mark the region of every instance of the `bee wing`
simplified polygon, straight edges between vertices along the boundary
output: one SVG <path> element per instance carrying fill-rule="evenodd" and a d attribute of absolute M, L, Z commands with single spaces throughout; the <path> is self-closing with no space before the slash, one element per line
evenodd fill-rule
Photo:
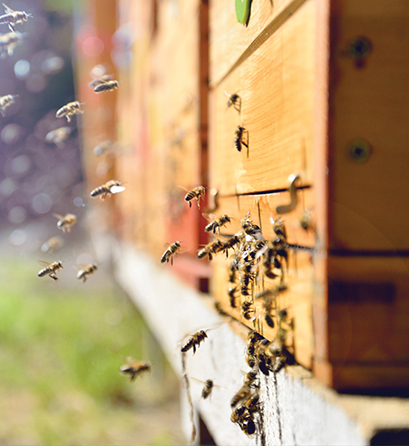
<path fill-rule="evenodd" d="M 217 215 L 210 213 L 202 213 L 202 216 L 210 222 L 211 222 L 215 221 L 218 217 Z"/>
<path fill-rule="evenodd" d="M 40 266 L 46 267 L 50 265 L 50 262 L 47 262 L 39 260 L 38 259 L 37 264 Z"/>
<path fill-rule="evenodd" d="M 64 218 L 65 217 L 59 214 L 54 213 L 53 216 L 58 219 L 60 220 Z"/>
<path fill-rule="evenodd" d="M 15 12 L 14 10 L 13 10 L 3 3 L 2 3 L 5 9 L 6 14 L 11 14 Z"/>
<path fill-rule="evenodd" d="M 113 194 L 115 194 L 121 192 L 125 190 L 125 187 L 121 186 L 114 186 L 110 188 L 110 192 Z"/>
<path fill-rule="evenodd" d="M 72 267 L 77 271 L 81 271 L 80 270 L 85 268 L 87 266 L 83 264 L 78 264 Z"/>

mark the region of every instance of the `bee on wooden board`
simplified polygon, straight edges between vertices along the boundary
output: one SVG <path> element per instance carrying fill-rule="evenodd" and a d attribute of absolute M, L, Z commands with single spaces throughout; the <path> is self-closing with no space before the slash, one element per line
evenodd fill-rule
<path fill-rule="evenodd" d="M 95 264 L 91 264 L 80 267 L 80 266 L 76 267 L 76 269 L 78 269 L 77 275 L 77 279 L 82 280 L 83 280 L 83 283 L 85 283 L 88 277 L 94 273 L 97 269 L 97 265 Z"/>
<path fill-rule="evenodd" d="M 214 221 L 208 224 L 205 228 L 205 232 L 221 233 L 220 232 L 220 228 L 231 222 L 231 218 L 226 214 L 214 220 Z"/>
<path fill-rule="evenodd" d="M 39 271 L 38 276 L 38 277 L 42 277 L 48 275 L 54 280 L 57 281 L 59 280 L 56 275 L 56 274 L 59 270 L 63 268 L 62 262 L 61 261 L 57 261 L 50 263 L 45 262 L 41 261 L 36 262 L 41 266 L 45 267 Z"/>
<path fill-rule="evenodd" d="M 111 180 L 106 183 L 96 188 L 90 192 L 90 196 L 93 198 L 99 197 L 102 201 L 103 200 L 112 194 L 115 194 L 121 192 L 125 190 L 125 187 L 122 186 L 122 183 L 116 180 Z"/>
<path fill-rule="evenodd" d="M 241 312 L 243 316 L 246 320 L 254 320 L 254 316 L 255 312 L 253 304 L 249 301 L 244 301 L 241 307 Z"/>
<path fill-rule="evenodd" d="M 96 86 L 95 85 L 94 92 L 97 93 L 103 93 L 112 91 L 119 88 L 119 82 L 116 80 L 111 80 L 102 83 Z"/>
<path fill-rule="evenodd" d="M 151 364 L 147 362 L 143 361 L 138 361 L 128 356 L 127 360 L 127 364 L 124 365 L 119 368 L 120 373 L 125 374 L 130 376 L 130 381 L 134 381 L 136 377 L 146 372 L 151 371 Z"/>
<path fill-rule="evenodd" d="M 7 107 L 14 103 L 14 98 L 18 97 L 18 95 L 7 95 L 0 97 L 0 111 L 3 117 L 4 115 L 5 117 L 5 111 Z"/>
<path fill-rule="evenodd" d="M 48 132 L 45 138 L 46 142 L 56 144 L 59 148 L 63 148 L 64 147 L 64 143 L 67 139 L 71 133 L 71 128 L 69 127 L 64 126 Z"/>
<path fill-rule="evenodd" d="M 61 247 L 63 246 L 63 241 L 61 237 L 58 236 L 54 236 L 50 238 L 41 246 L 41 251 L 44 252 L 53 252 L 57 250 Z"/>
<path fill-rule="evenodd" d="M 13 53 L 15 48 L 23 39 L 23 34 L 22 34 L 18 32 L 12 32 L 1 35 L 0 36 L 0 58 L 4 59 L 7 55 L 11 56 Z"/>
<path fill-rule="evenodd" d="M 238 304 L 239 297 L 238 292 L 239 290 L 237 285 L 228 289 L 228 294 L 230 302 L 230 306 L 233 308 L 237 308 Z"/>
<path fill-rule="evenodd" d="M 224 246 L 222 241 L 218 239 L 217 239 L 205 245 L 202 249 L 198 251 L 198 253 L 197 257 L 200 259 L 205 258 L 207 255 L 210 262 L 213 258 L 213 254 L 214 255 L 220 252 L 224 252 Z"/>
<path fill-rule="evenodd" d="M 184 200 L 189 203 L 189 207 L 190 209 L 192 205 L 191 201 L 196 198 L 197 202 L 198 209 L 200 209 L 200 199 L 204 199 L 205 193 L 205 189 L 203 186 L 199 186 L 190 191 L 185 195 Z"/>
<path fill-rule="evenodd" d="M 244 145 L 247 149 L 248 147 L 248 132 L 243 126 L 239 125 L 235 131 L 234 142 L 235 147 L 240 153 L 242 149 L 242 145 Z M 247 136 L 247 142 L 243 141 L 243 137 L 246 132 Z"/>
<path fill-rule="evenodd" d="M 200 344 L 200 343 L 204 341 L 207 336 L 206 332 L 204 330 L 200 330 L 190 337 L 186 344 L 182 347 L 181 352 L 184 353 L 191 349 L 193 349 L 193 354 L 195 354 L 197 346 L 198 348 Z"/>
<path fill-rule="evenodd" d="M 84 113 L 84 112 L 80 106 L 85 104 L 83 103 L 79 103 L 79 101 L 76 101 L 68 103 L 62 107 L 56 112 L 56 116 L 57 118 L 66 117 L 68 122 L 72 121 L 71 120 L 71 116 L 75 114 L 80 114 Z"/>
<path fill-rule="evenodd" d="M 53 216 L 59 219 L 57 223 L 57 227 L 63 231 L 61 232 L 70 232 L 72 227 L 77 221 L 77 217 L 73 214 L 70 214 L 70 213 L 63 216 L 59 214 L 53 214 Z"/>
<path fill-rule="evenodd" d="M 27 13 L 23 11 L 15 11 L 13 10 L 3 3 L 3 5 L 5 9 L 5 14 L 1 15 L 0 18 L 0 24 L 8 24 L 9 28 L 12 32 L 15 32 L 15 28 L 14 28 L 16 24 L 24 22 L 33 17 L 31 13 Z"/>
<path fill-rule="evenodd" d="M 224 92 L 225 94 L 228 98 L 227 103 L 227 107 L 229 108 L 233 105 L 236 110 L 240 113 L 241 109 L 241 97 L 236 93 L 230 95 L 230 94 L 225 91 Z"/>
<path fill-rule="evenodd" d="M 181 247 L 181 242 L 179 241 L 175 241 L 174 243 L 170 244 L 168 248 L 165 251 L 161 258 L 161 263 L 167 263 L 170 261 L 172 266 L 173 264 L 173 258 L 178 251 L 180 251 Z"/>

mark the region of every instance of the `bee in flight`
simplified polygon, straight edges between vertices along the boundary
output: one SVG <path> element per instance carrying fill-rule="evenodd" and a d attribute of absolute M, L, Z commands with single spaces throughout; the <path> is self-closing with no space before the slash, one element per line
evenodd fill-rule
<path fill-rule="evenodd" d="M 107 197 L 112 194 L 115 194 L 121 192 L 125 190 L 125 187 L 122 186 L 122 183 L 116 180 L 111 180 L 101 186 L 98 187 L 91 191 L 90 196 L 94 198 L 98 197 L 99 196 L 101 200 L 103 200 Z"/>
<path fill-rule="evenodd" d="M 201 197 L 203 199 L 205 195 L 205 188 L 202 186 L 198 186 L 186 194 L 184 200 L 189 203 L 189 208 L 191 208 L 191 201 L 194 199 L 198 200 L 197 201 L 198 209 L 200 209 L 200 201 Z"/>
<path fill-rule="evenodd" d="M 108 151 L 114 148 L 114 143 L 110 140 L 105 140 L 94 147 L 93 152 L 93 153 L 95 156 L 99 156 Z"/>
<path fill-rule="evenodd" d="M 1 97 L 0 98 L 0 111 L 3 117 L 4 115 L 5 117 L 5 109 L 14 103 L 14 98 L 18 97 L 18 95 L 6 95 Z"/>
<path fill-rule="evenodd" d="M 99 84 L 94 87 L 94 92 L 97 93 L 107 92 L 112 91 L 119 88 L 119 82 L 116 80 L 108 80 L 110 81 L 103 82 Z"/>
<path fill-rule="evenodd" d="M 46 137 L 45 138 L 46 142 L 56 144 L 59 148 L 63 148 L 64 147 L 64 143 L 67 139 L 71 133 L 71 129 L 72 128 L 64 126 L 66 127 L 61 127 L 51 131 L 47 133 Z"/>
<path fill-rule="evenodd" d="M 246 146 L 248 149 L 248 141 L 246 142 L 243 141 L 243 136 L 246 132 L 248 137 L 248 132 L 243 126 L 239 125 L 236 130 L 235 132 L 234 143 L 236 149 L 240 152 L 242 148 L 242 145 Z"/>
<path fill-rule="evenodd" d="M 63 246 L 63 241 L 61 237 L 58 236 L 54 236 L 50 238 L 41 246 L 41 251 L 44 252 L 53 252 L 57 250 L 61 247 Z"/>
<path fill-rule="evenodd" d="M 101 84 L 112 80 L 113 78 L 113 74 L 107 74 L 107 70 L 106 66 L 102 64 L 97 64 L 99 65 L 94 66 L 90 73 L 91 77 L 93 77 L 93 81 L 89 82 L 89 86 L 93 88 Z"/>
<path fill-rule="evenodd" d="M 225 249 L 224 244 L 221 240 L 217 239 L 213 241 L 204 246 L 201 250 L 198 251 L 197 257 L 200 259 L 205 258 L 207 255 L 210 262 L 213 258 L 213 255 L 218 254 L 216 253 L 224 252 Z"/>
<path fill-rule="evenodd" d="M 58 214 L 54 214 L 52 215 L 60 220 L 57 223 L 57 227 L 60 229 L 64 232 L 70 232 L 72 227 L 77 221 L 77 217 L 73 214 L 67 214 L 64 216 L 62 216 Z"/>
<path fill-rule="evenodd" d="M 183 347 L 182 346 L 181 352 L 184 353 L 193 348 L 193 354 L 195 354 L 197 346 L 198 348 L 200 344 L 200 343 L 205 340 L 206 337 L 207 339 L 207 335 L 204 330 L 200 330 L 200 331 L 191 336 L 191 337 Z"/>
<path fill-rule="evenodd" d="M 66 117 L 68 122 L 72 121 L 71 120 L 71 116 L 75 114 L 80 114 L 84 113 L 84 112 L 81 107 L 84 103 L 79 103 L 79 101 L 75 101 L 69 103 L 62 107 L 56 112 L 56 116 L 57 118 Z"/>
<path fill-rule="evenodd" d="M 226 214 L 218 218 L 217 218 L 212 222 L 208 224 L 205 228 L 205 232 L 221 233 L 220 232 L 220 228 L 231 221 L 231 218 Z"/>
<path fill-rule="evenodd" d="M 225 91 L 224 92 L 225 94 L 228 98 L 227 102 L 227 106 L 230 108 L 233 105 L 235 109 L 239 112 L 241 111 L 241 100 L 240 96 L 236 93 L 230 95 L 230 94 Z"/>
<path fill-rule="evenodd" d="M 4 59 L 7 55 L 11 56 L 14 52 L 14 48 L 23 40 L 23 36 L 21 33 L 17 32 L 10 32 L 0 36 L 0 58 Z"/>
<path fill-rule="evenodd" d="M 148 362 L 142 361 L 137 361 L 134 359 L 128 356 L 127 360 L 127 364 L 124 365 L 120 367 L 120 373 L 129 375 L 130 377 L 130 381 L 134 381 L 136 377 L 140 375 L 145 372 L 151 371 L 151 366 Z"/>
<path fill-rule="evenodd" d="M 92 274 L 97 270 L 97 265 L 94 264 L 90 264 L 82 267 L 78 267 L 80 268 L 77 273 L 77 279 L 82 280 L 83 280 L 83 283 L 85 283 L 88 277 Z"/>
<path fill-rule="evenodd" d="M 28 18 L 32 18 L 33 16 L 29 13 L 28 13 L 21 11 L 15 11 L 13 10 L 3 3 L 3 5 L 5 9 L 5 14 L 1 15 L 0 18 L 0 24 L 8 24 L 9 28 L 12 32 L 16 32 L 14 26 L 19 23 L 21 23 L 28 20 Z"/>
<path fill-rule="evenodd" d="M 38 277 L 42 277 L 46 275 L 49 275 L 53 280 L 58 281 L 56 274 L 59 270 L 63 268 L 62 262 L 60 261 L 56 261 L 50 264 L 46 262 L 39 261 L 37 262 L 40 266 L 44 266 L 44 268 L 39 271 L 38 276 Z"/>
<path fill-rule="evenodd" d="M 161 258 L 161 263 L 169 262 L 170 259 L 171 265 L 173 265 L 173 258 L 176 253 L 181 249 L 181 243 L 180 241 L 176 241 L 170 245 L 169 246 L 164 253 Z"/>

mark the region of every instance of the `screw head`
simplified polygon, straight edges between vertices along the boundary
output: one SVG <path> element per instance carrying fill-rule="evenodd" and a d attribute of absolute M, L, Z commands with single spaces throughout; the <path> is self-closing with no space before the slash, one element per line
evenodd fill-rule
<path fill-rule="evenodd" d="M 353 161 L 361 163 L 368 161 L 372 151 L 371 145 L 367 141 L 359 139 L 357 139 L 350 142 L 348 149 L 349 156 Z"/>

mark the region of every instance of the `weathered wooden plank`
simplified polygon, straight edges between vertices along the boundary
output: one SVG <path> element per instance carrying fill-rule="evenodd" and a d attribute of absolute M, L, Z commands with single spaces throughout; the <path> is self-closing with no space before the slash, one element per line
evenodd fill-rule
<path fill-rule="evenodd" d="M 210 168 L 211 184 L 224 195 L 229 194 L 268 191 L 287 187 L 289 174 L 299 173 L 301 177 L 301 184 L 313 184 L 313 167 L 312 162 L 315 84 L 315 44 L 314 31 L 316 24 L 316 10 L 314 2 L 307 2 L 248 59 L 211 92 L 210 119 Z M 235 147 L 234 142 L 235 132 L 239 124 L 245 128 L 244 141 L 248 141 L 248 149 L 243 145 L 240 153 Z M 241 114 L 232 107 L 228 108 L 225 91 L 230 94 L 237 93 L 241 98 Z"/>

